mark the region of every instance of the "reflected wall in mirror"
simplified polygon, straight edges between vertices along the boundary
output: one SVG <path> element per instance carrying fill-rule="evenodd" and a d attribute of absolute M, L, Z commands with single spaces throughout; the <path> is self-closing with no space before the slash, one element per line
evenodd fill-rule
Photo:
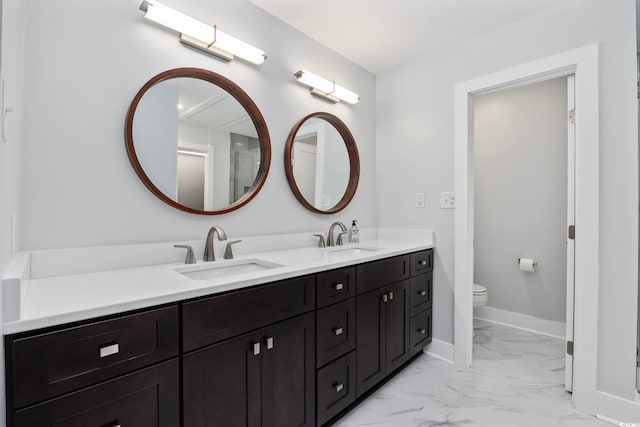
<path fill-rule="evenodd" d="M 329 214 L 338 212 L 346 207 L 353 197 L 357 188 L 359 177 L 359 156 L 355 141 L 347 126 L 335 116 L 325 112 L 317 112 L 306 116 L 295 125 L 289 135 L 285 149 L 285 169 L 288 182 L 295 196 L 303 206 L 316 213 Z"/>
<path fill-rule="evenodd" d="M 231 81 L 215 73 L 203 69 L 181 68 L 161 73 L 145 84 L 135 97 L 127 115 L 125 131 L 126 146 L 132 165 L 145 185 L 157 196 L 170 205 L 187 212 L 212 215 L 233 211 L 250 201 L 262 187 L 268 173 L 271 151 L 267 127 L 259 110 L 246 93 Z"/>

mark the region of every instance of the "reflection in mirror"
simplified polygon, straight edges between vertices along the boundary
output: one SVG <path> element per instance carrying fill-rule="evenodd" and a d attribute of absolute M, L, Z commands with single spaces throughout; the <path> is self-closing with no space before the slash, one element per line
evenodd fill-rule
<path fill-rule="evenodd" d="M 307 209 L 319 213 L 334 213 L 343 209 L 350 201 L 355 193 L 359 177 L 359 159 L 355 141 L 345 124 L 336 117 L 328 113 L 313 113 L 296 124 L 289 135 L 285 152 L 285 168 L 289 184 L 295 196 Z"/>
<path fill-rule="evenodd" d="M 312 118 L 306 122 L 298 131 L 294 142 L 292 158 L 293 166 L 293 174 L 299 189 L 305 199 L 317 209 L 326 210 L 336 205 L 345 194 L 349 180 L 349 155 L 341 136 L 333 126 L 322 119 Z"/>
<path fill-rule="evenodd" d="M 241 206 L 250 200 L 260 188 L 266 177 L 270 155 L 269 137 L 261 115 L 249 97 L 231 82 L 211 72 L 195 69 L 176 69 L 177 75 L 163 78 L 156 76 L 140 92 L 134 101 L 127 117 L 127 149 L 134 167 L 147 186 L 164 201 L 178 208 L 194 213 L 211 214 L 228 212 Z M 255 123 L 262 124 L 259 130 Z"/>

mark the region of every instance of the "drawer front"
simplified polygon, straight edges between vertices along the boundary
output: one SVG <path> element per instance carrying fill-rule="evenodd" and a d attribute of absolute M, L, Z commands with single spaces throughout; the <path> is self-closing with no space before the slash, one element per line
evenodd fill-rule
<path fill-rule="evenodd" d="M 190 302 L 183 304 L 183 351 L 188 351 L 221 341 L 312 310 L 315 308 L 315 276 L 306 276 L 240 291 Z"/>
<path fill-rule="evenodd" d="M 429 272 L 411 278 L 411 297 L 410 301 L 411 305 L 410 316 L 413 316 L 431 307 L 432 305 L 432 296 L 433 292 L 432 283 L 433 283 L 432 279 L 433 273 Z"/>
<path fill-rule="evenodd" d="M 432 341 L 432 310 L 430 309 L 413 317 L 410 322 L 411 326 L 410 340 L 411 348 L 411 355 L 415 355 L 420 351 L 428 344 Z"/>
<path fill-rule="evenodd" d="M 355 286 L 356 270 L 354 266 L 325 272 L 318 273 L 316 277 L 316 283 L 317 305 L 318 308 L 333 304 L 355 296 Z"/>
<path fill-rule="evenodd" d="M 317 311 L 316 322 L 316 336 L 317 340 L 316 351 L 316 363 L 317 367 L 322 366 L 350 351 L 354 350 L 356 345 L 356 337 L 355 332 L 356 308 L 355 299 L 352 298 L 341 303 Z"/>
<path fill-rule="evenodd" d="M 9 343 L 10 375 L 15 392 L 13 396 L 14 409 L 114 377 L 123 373 L 144 367 L 177 355 L 179 342 L 178 307 L 174 306 L 71 328 L 27 338 L 21 338 Z"/>
<path fill-rule="evenodd" d="M 54 426 L 59 427 L 84 427 L 91 426 L 110 427 L 121 426 L 158 427 L 174 427 L 180 425 L 179 378 L 179 364 L 177 358 L 173 360 L 94 386 L 18 411 L 14 414 L 12 427 Z"/>
<path fill-rule="evenodd" d="M 426 250 L 414 253 L 411 256 L 411 272 L 412 276 L 418 274 L 419 274 L 433 270 L 433 249 Z"/>
<path fill-rule="evenodd" d="M 384 259 L 356 266 L 357 272 L 357 293 L 360 294 L 376 289 L 389 284 L 403 280 L 409 277 L 410 255 L 404 255 L 396 257 Z"/>
<path fill-rule="evenodd" d="M 321 369 L 317 373 L 317 425 L 321 426 L 335 416 L 354 402 L 356 397 L 355 378 L 355 372 L 356 356 L 354 351 L 341 358 Z"/>

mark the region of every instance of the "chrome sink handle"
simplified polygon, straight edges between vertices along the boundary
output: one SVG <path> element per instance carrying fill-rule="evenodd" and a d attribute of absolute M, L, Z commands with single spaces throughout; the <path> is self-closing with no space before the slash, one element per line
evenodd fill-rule
<path fill-rule="evenodd" d="M 234 258 L 232 250 L 232 245 L 238 243 L 242 241 L 243 240 L 234 240 L 236 241 L 231 241 L 227 243 L 224 254 L 224 257 L 222 258 L 230 260 Z"/>
<path fill-rule="evenodd" d="M 343 235 L 346 235 L 347 233 L 345 230 L 344 232 L 340 232 L 338 235 L 337 242 L 336 240 L 336 245 L 343 245 Z"/>
<path fill-rule="evenodd" d="M 318 237 L 319 239 L 318 246 L 319 248 L 323 248 L 327 245 L 325 245 L 325 240 L 323 235 L 321 234 L 315 234 L 312 236 Z"/>
<path fill-rule="evenodd" d="M 207 235 L 204 251 L 203 257 L 203 261 L 215 261 L 214 247 L 213 242 L 215 238 L 216 232 L 220 241 L 227 240 L 227 236 L 223 229 L 219 226 L 212 226 Z"/>
<path fill-rule="evenodd" d="M 186 264 L 195 264 L 196 260 L 194 252 L 192 246 L 188 245 L 174 245 L 174 247 L 178 248 L 182 248 L 187 250 L 186 254 L 185 263 Z"/>

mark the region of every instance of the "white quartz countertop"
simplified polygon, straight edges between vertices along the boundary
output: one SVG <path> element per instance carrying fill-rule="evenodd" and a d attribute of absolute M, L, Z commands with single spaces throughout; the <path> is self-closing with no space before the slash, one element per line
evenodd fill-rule
<path fill-rule="evenodd" d="M 326 248 L 309 247 L 248 254 L 235 257 L 234 263 L 243 260 L 259 260 L 283 265 L 279 267 L 204 280 L 195 280 L 177 272 L 184 264 L 176 263 L 110 270 L 106 271 L 36 278 L 23 280 L 21 284 L 23 293 L 19 318 L 4 323 L 4 335 L 12 334 L 144 308 L 223 292 L 361 263 L 430 248 L 434 245 L 426 241 L 402 241 L 375 239 L 356 244 Z M 222 266 L 231 261 L 220 260 L 207 264 Z M 365 248 L 370 250 L 350 251 L 335 251 L 350 248 Z"/>

